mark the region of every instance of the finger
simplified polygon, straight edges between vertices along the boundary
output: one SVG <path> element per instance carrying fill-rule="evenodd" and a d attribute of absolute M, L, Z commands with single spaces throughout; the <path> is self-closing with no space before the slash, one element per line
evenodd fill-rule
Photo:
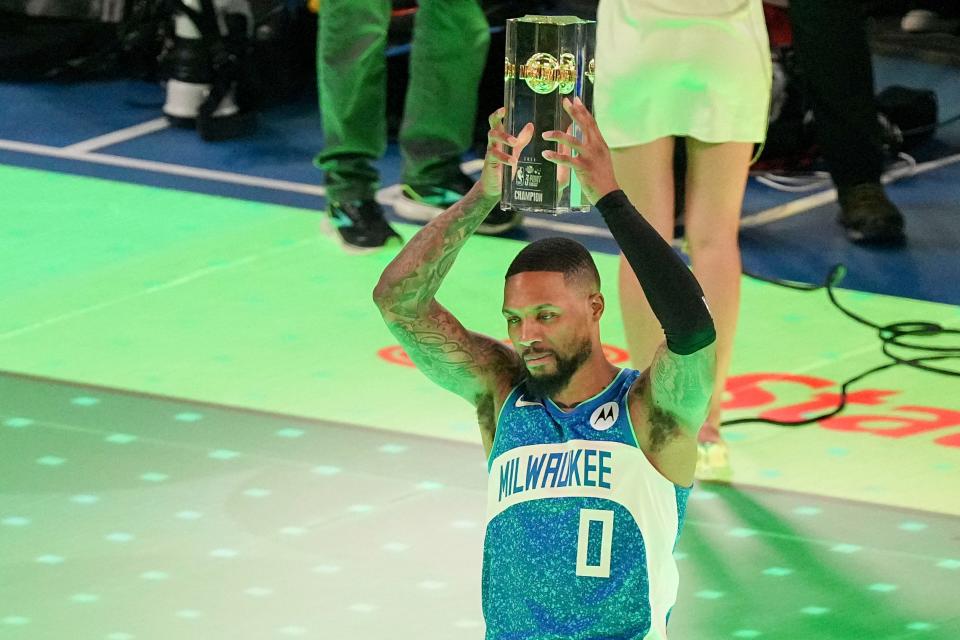
<path fill-rule="evenodd" d="M 575 105 L 571 99 L 564 97 L 561 103 L 564 110 L 576 121 L 580 115 L 576 113 Z"/>
<path fill-rule="evenodd" d="M 582 119 L 582 115 L 571 100 L 568 98 L 564 98 L 562 102 L 562 107 L 575 123 L 579 126 L 581 130 L 584 130 Z"/>
<path fill-rule="evenodd" d="M 573 107 L 580 115 L 584 120 L 595 124 L 595 120 L 592 114 L 579 97 L 575 97 L 573 101 L 572 100 Z"/>
<path fill-rule="evenodd" d="M 507 134 L 506 132 L 501 129 L 493 129 L 488 132 L 488 141 L 495 141 L 512 147 L 518 145 L 520 141 L 516 138 Z"/>
<path fill-rule="evenodd" d="M 535 128 L 533 122 L 527 122 L 518 134 L 517 139 L 519 143 L 525 145 L 531 141 L 535 132 Z"/>
<path fill-rule="evenodd" d="M 577 96 L 574 101 L 573 107 L 577 110 L 580 116 L 578 123 L 585 132 L 585 138 L 588 134 L 591 141 L 598 141 L 607 146 L 595 118 L 590 111 Z"/>
<path fill-rule="evenodd" d="M 582 162 L 579 157 L 572 156 L 567 154 L 563 154 L 552 151 L 546 150 L 542 152 L 542 156 L 549 161 L 560 166 L 566 167 L 570 167 L 574 169 L 580 169 L 582 166 Z"/>
<path fill-rule="evenodd" d="M 514 159 L 514 167 L 516 164 L 517 160 L 532 139 L 535 129 L 533 123 L 527 123 L 519 133 L 516 139 L 516 143 L 512 148 L 512 155 Z"/>
<path fill-rule="evenodd" d="M 498 124 L 502 124 L 503 119 L 506 115 L 506 107 L 501 107 L 493 112 L 488 118 L 488 122 L 491 128 L 492 129 L 496 128 Z"/>
<path fill-rule="evenodd" d="M 572 102 L 569 98 L 565 98 L 563 102 L 563 106 L 565 110 L 584 133 L 584 140 L 599 136 L 599 130 L 595 120 L 580 99 L 576 97 Z"/>
<path fill-rule="evenodd" d="M 554 130 L 545 132 L 541 135 L 545 140 L 554 141 L 560 144 L 580 152 L 582 151 L 583 146 L 582 142 L 570 134 Z"/>
<path fill-rule="evenodd" d="M 495 147 L 488 147 L 487 156 L 495 159 L 501 163 L 515 166 L 515 159 L 510 155 Z"/>

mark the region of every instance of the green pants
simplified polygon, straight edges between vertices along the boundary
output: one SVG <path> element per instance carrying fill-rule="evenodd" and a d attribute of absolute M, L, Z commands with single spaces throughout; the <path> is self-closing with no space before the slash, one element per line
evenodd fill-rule
<path fill-rule="evenodd" d="M 390 0 L 322 0 L 319 19 L 317 62 L 319 99 L 325 146 L 314 161 L 325 173 L 329 200 L 347 200 L 373 197 L 380 180 L 374 162 L 384 155 L 387 143 L 386 110 L 386 46 L 391 7 Z M 477 105 L 477 91 L 489 44 L 488 24 L 477 0 L 420 0 L 415 22 L 404 114 L 399 139 L 403 163 L 402 178 L 405 183 L 419 184 L 441 182 L 457 174 L 461 156 L 471 143 Z"/>

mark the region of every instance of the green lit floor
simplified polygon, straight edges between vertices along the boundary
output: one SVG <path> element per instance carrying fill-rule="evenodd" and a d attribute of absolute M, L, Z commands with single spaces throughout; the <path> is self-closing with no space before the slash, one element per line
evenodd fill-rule
<path fill-rule="evenodd" d="M 378 638 L 482 638 L 479 574 L 484 502 L 484 462 L 470 406 L 438 389 L 405 364 L 372 306 L 369 293 L 390 255 L 346 259 L 332 241 L 318 235 L 317 216 L 292 208 L 0 166 L 0 274 L 0 541 L 0 636 L 24 638 Z M 960 590 L 960 499 L 960 400 L 943 379 L 896 367 L 864 382 L 846 414 L 816 426 L 791 430 L 755 425 L 730 428 L 735 484 L 697 488 L 681 546 L 681 597 L 670 623 L 673 638 L 960 638 L 954 595 Z M 746 280 L 729 414 L 793 417 L 830 403 L 835 383 L 882 362 L 874 335 L 839 315 L 820 294 L 802 294 Z M 503 271 L 520 243 L 479 237 L 468 244 L 440 296 L 468 326 L 495 336 L 505 334 L 499 310 Z M 841 294 L 860 313 L 881 322 L 920 318 L 960 327 L 956 307 L 852 292 Z M 616 309 L 613 256 L 597 255 L 612 309 Z M 624 347 L 614 312 L 602 330 L 613 357 Z"/>

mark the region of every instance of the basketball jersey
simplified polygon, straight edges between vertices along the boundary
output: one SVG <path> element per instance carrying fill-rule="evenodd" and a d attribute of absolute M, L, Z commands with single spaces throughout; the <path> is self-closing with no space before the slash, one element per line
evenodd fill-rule
<path fill-rule="evenodd" d="M 678 570 L 672 554 L 682 526 L 689 489 L 671 483 L 653 467 L 637 444 L 629 414 L 627 394 L 641 372 L 624 368 L 604 391 L 564 413 L 552 400 L 531 397 L 522 384 L 512 390 L 501 411 L 488 464 L 487 524 L 484 546 L 482 593 L 487 640 L 632 639 L 666 639 L 666 624 L 678 590 Z"/>

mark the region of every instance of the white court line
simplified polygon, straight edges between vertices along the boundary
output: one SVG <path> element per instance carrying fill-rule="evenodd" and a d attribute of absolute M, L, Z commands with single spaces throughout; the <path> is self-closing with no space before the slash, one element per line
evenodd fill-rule
<path fill-rule="evenodd" d="M 543 216 L 537 217 L 525 216 L 523 226 L 549 230 L 566 233 L 599 237 L 608 239 L 612 239 L 610 232 L 606 228 L 558 221 L 550 217 Z M 384 205 L 392 206 L 395 200 L 399 197 L 401 189 L 400 185 L 392 185 L 379 190 L 376 195 L 377 202 Z"/>
<path fill-rule="evenodd" d="M 537 217 L 525 216 L 523 226 L 573 234 L 584 235 L 603 238 L 612 239 L 612 236 L 607 228 L 568 222 L 563 222 L 547 216 L 541 216 Z M 484 159 L 475 159 L 461 164 L 461 170 L 468 174 L 478 172 L 483 168 Z"/>
<path fill-rule="evenodd" d="M 63 150 L 79 153 L 84 153 L 137 138 L 169 127 L 169 122 L 164 116 L 146 122 L 63 147 Z"/>
<path fill-rule="evenodd" d="M 760 226 L 788 218 L 837 200 L 837 193 L 836 189 L 831 188 L 772 208 L 750 216 L 742 218 L 740 228 L 750 228 Z M 908 176 L 890 175 L 884 177 L 883 182 L 888 183 L 894 180 L 915 175 L 955 163 L 960 162 L 960 153 L 935 160 L 917 164 L 913 172 Z"/>
<path fill-rule="evenodd" d="M 761 226 L 792 217 L 836 200 L 838 194 L 834 188 L 817 193 L 770 208 L 759 213 L 741 218 L 740 228 L 751 228 Z"/>
<path fill-rule="evenodd" d="M 136 169 L 211 181 L 257 187 L 281 191 L 300 193 L 325 197 L 326 191 L 324 187 L 317 185 L 265 178 L 241 174 L 131 158 L 106 154 L 74 152 L 62 148 L 8 140 L 0 140 L 0 150 L 5 150 L 49 157 L 53 157 L 118 167 Z"/>
<path fill-rule="evenodd" d="M 326 191 L 323 186 L 257 177 L 241 174 L 192 167 L 105 154 L 78 152 L 64 148 L 0 139 L 0 150 L 5 150 L 127 168 L 139 169 L 161 173 L 311 195 L 325 196 Z M 746 217 L 741 220 L 741 228 L 753 228 L 791 217 L 836 200 L 836 190 L 830 189 Z M 524 223 L 529 226 L 598 237 L 611 237 L 605 228 L 561 222 L 542 218 L 527 218 Z M 960 153 L 917 165 L 913 176 L 941 167 L 960 162 Z M 399 185 L 393 185 L 380 190 L 376 199 L 383 204 L 391 204 L 393 199 L 399 192 Z M 482 166 L 482 160 L 472 160 L 461 165 L 466 172 L 474 172 Z"/>
<path fill-rule="evenodd" d="M 547 229 L 554 231 L 612 239 L 612 235 L 606 227 L 598 227 L 557 221 L 551 218 L 525 216 L 523 226 L 536 228 Z"/>
<path fill-rule="evenodd" d="M 32 324 L 0 334 L 0 341 L 12 338 L 70 319 L 98 311 L 116 304 L 176 287 L 213 274 L 235 268 L 277 254 L 292 250 L 313 242 L 314 238 L 307 238 L 283 247 L 271 249 L 258 253 L 245 256 L 224 264 L 210 267 L 205 267 L 156 285 L 149 286 L 141 290 L 103 301 L 95 304 L 41 320 Z"/>
<path fill-rule="evenodd" d="M 952 164 L 960 162 L 960 153 L 957 154 L 922 163 L 917 164 L 915 173 L 920 173 Z"/>

